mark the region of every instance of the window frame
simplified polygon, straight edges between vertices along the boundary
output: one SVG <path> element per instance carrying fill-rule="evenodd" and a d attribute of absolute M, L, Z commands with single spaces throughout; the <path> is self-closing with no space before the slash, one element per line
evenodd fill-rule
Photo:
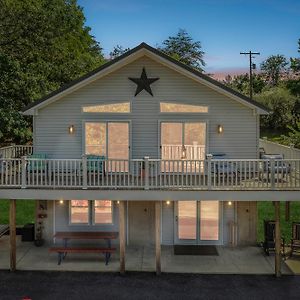
<path fill-rule="evenodd" d="M 180 114 L 197 115 L 205 115 L 209 114 L 210 110 L 210 106 L 208 105 L 203 104 L 199 105 L 195 104 L 191 104 L 179 102 L 165 101 L 159 101 L 158 105 L 159 113 L 160 114 L 172 115 L 176 114 Z M 161 103 L 172 104 L 184 105 L 191 106 L 207 107 L 207 112 L 162 112 L 161 109 Z"/>
<path fill-rule="evenodd" d="M 69 225 L 72 226 L 87 226 L 91 225 L 90 220 L 91 209 L 90 200 L 85 200 L 87 199 L 81 200 L 76 200 L 72 199 L 72 200 L 69 201 Z M 72 202 L 73 200 L 76 201 L 88 201 L 88 213 L 87 211 L 88 218 L 87 216 L 88 222 L 86 223 L 76 223 L 72 222 Z"/>
<path fill-rule="evenodd" d="M 102 200 L 94 199 L 96 200 L 91 200 L 92 202 L 92 225 L 97 226 L 101 225 L 104 226 L 113 226 L 114 224 L 114 201 L 110 200 Z M 95 210 L 96 206 L 95 205 L 95 201 L 110 201 L 111 203 L 111 223 L 96 223 L 95 218 L 96 211 Z"/>
<path fill-rule="evenodd" d="M 81 107 L 81 113 L 85 115 L 85 114 L 98 115 L 108 115 L 106 114 L 113 115 L 124 115 L 132 113 L 132 102 L 133 101 L 129 100 L 128 101 L 104 103 L 89 104 L 82 106 Z M 122 104 L 126 104 L 128 103 L 129 105 L 129 112 L 86 112 L 84 111 L 84 107 L 94 107 L 104 105 L 102 106 L 107 105 Z"/>
<path fill-rule="evenodd" d="M 72 200 L 69 200 L 69 226 L 113 226 L 115 225 L 114 218 L 115 211 L 114 206 L 114 202 L 116 201 L 110 200 L 103 200 L 104 201 L 111 201 L 111 216 L 112 222 L 110 223 L 96 223 L 95 220 L 95 200 L 84 200 L 88 201 L 88 223 L 73 223 L 72 220 L 71 216 L 72 210 L 72 202 L 73 198 Z M 79 200 L 75 200 L 76 201 L 81 201 Z M 101 200 L 99 200 L 99 201 L 103 201 Z"/>

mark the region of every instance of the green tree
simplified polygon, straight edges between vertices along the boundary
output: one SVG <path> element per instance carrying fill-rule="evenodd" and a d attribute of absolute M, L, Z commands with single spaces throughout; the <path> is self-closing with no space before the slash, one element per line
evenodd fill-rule
<path fill-rule="evenodd" d="M 300 70 L 300 58 L 290 58 L 291 64 L 291 69 L 295 72 L 299 72 Z M 300 38 L 298 41 L 298 53 L 300 53 Z"/>
<path fill-rule="evenodd" d="M 261 130 L 273 130 L 281 132 L 286 132 L 290 125 L 294 126 L 297 121 L 299 117 L 295 113 L 295 107 L 298 103 L 298 99 L 293 95 L 284 87 L 274 87 L 270 89 L 265 91 L 260 94 L 255 96 L 255 100 L 263 104 L 271 110 L 270 114 L 261 117 Z"/>
<path fill-rule="evenodd" d="M 261 69 L 263 74 L 266 78 L 267 82 L 272 86 L 274 86 L 278 85 L 280 77 L 281 74 L 286 71 L 286 68 L 288 64 L 288 62 L 284 55 L 273 55 L 269 57 L 265 60 L 265 61 L 261 63 Z"/>
<path fill-rule="evenodd" d="M 250 85 L 249 74 L 242 74 L 231 77 L 233 76 L 228 75 L 226 76 L 224 81 L 223 82 L 224 84 L 233 89 L 243 94 L 248 96 L 249 94 Z M 254 74 L 252 75 L 253 83 L 253 90 L 254 94 L 258 94 L 262 92 L 266 85 L 266 84 L 261 74 Z"/>
<path fill-rule="evenodd" d="M 30 137 L 30 130 L 31 126 L 30 119 L 25 117 L 18 113 L 26 105 L 91 70 L 103 63 L 102 50 L 100 46 L 90 34 L 90 28 L 85 26 L 85 18 L 82 10 L 77 4 L 76 0 L 24 0 L 20 1 L 12 0 L 0 0 L 0 115 L 1 119 L 0 132 L 0 144 L 12 142 L 26 142 Z"/>
<path fill-rule="evenodd" d="M 194 41 L 192 37 L 188 34 L 186 30 L 180 28 L 178 32 L 175 36 L 171 36 L 167 39 L 162 42 L 162 46 L 158 47 L 158 49 L 177 60 L 185 64 L 201 71 L 203 71 L 202 67 L 205 66 L 204 58 L 204 51 L 202 50 L 201 41 Z"/>
<path fill-rule="evenodd" d="M 123 46 L 119 45 L 118 45 L 114 47 L 112 51 L 111 51 L 109 55 L 110 55 L 110 59 L 114 59 L 122 55 L 130 50 L 130 48 L 124 48 Z"/>
<path fill-rule="evenodd" d="M 298 121 L 295 126 L 296 127 L 288 126 L 288 129 L 290 129 L 290 132 L 287 134 L 289 135 L 282 135 L 283 141 L 286 144 L 294 144 L 295 147 L 300 149 L 300 121 Z"/>

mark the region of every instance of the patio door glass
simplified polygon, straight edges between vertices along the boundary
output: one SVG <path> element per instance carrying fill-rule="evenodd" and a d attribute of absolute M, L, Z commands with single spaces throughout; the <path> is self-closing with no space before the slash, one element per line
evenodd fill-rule
<path fill-rule="evenodd" d="M 202 122 L 161 122 L 161 158 L 164 160 L 178 160 L 182 159 L 193 160 L 201 160 L 205 159 L 206 143 L 206 123 Z"/>
<path fill-rule="evenodd" d="M 129 160 L 129 122 L 85 122 L 85 154 L 103 155 L 107 158 L 116 161 L 109 162 L 106 168 L 108 168 L 108 171 L 128 171 L 128 162 L 123 160 Z"/>
<path fill-rule="evenodd" d="M 176 209 L 176 230 L 177 228 L 175 243 L 182 244 L 216 244 L 220 239 L 220 201 L 178 201 Z"/>

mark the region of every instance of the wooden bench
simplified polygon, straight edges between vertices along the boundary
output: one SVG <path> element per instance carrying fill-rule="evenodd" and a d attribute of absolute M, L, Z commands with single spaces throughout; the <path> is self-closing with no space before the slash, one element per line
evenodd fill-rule
<path fill-rule="evenodd" d="M 112 253 L 116 252 L 116 248 L 109 248 L 89 247 L 51 247 L 49 250 L 50 253 L 54 253 L 52 252 L 58 253 L 58 265 L 60 265 L 62 261 L 63 260 L 64 260 L 68 252 L 69 253 L 101 253 L 105 254 L 105 263 L 107 266 Z"/>

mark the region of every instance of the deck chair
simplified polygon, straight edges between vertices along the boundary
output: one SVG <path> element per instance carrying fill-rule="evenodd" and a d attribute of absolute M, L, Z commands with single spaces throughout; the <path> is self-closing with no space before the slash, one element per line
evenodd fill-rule
<path fill-rule="evenodd" d="M 212 167 L 212 173 L 215 173 L 216 176 L 232 176 L 230 175 L 237 176 L 238 170 L 237 170 L 235 162 L 231 163 L 224 161 L 224 164 L 221 160 L 220 163 L 215 165 L 215 168 Z M 210 154 L 212 155 L 212 159 L 225 160 L 227 159 L 226 154 L 221 153 L 218 153 L 214 154 Z"/>
<path fill-rule="evenodd" d="M 270 255 L 270 251 L 275 251 L 275 221 L 271 220 L 264 220 L 264 238 L 263 247 L 265 254 L 269 256 Z M 285 248 L 284 250 L 285 244 L 285 242 L 283 237 L 281 237 L 281 250 L 284 255 L 285 252 Z"/>
<path fill-rule="evenodd" d="M 106 158 L 105 156 L 93 155 L 87 155 L 87 172 L 90 173 L 96 173 L 102 175 L 102 174 L 105 175 L 105 162 Z"/>
<path fill-rule="evenodd" d="M 47 169 L 47 161 L 46 163 L 47 156 L 46 154 L 37 153 L 27 156 L 27 158 L 31 159 L 40 159 L 38 160 L 28 160 L 27 169 L 30 172 L 42 172 L 46 173 Z"/>
<path fill-rule="evenodd" d="M 270 162 L 269 160 L 271 159 L 280 160 L 278 161 L 277 161 L 274 167 L 274 172 L 278 179 L 279 174 L 280 175 L 282 175 L 284 177 L 291 172 L 291 166 L 287 163 L 284 160 L 283 162 L 284 156 L 281 154 L 264 154 L 260 157 L 263 159 L 264 159 L 268 160 L 265 164 L 264 162 L 264 172 L 267 172 L 268 174 L 268 181 L 271 171 L 271 167 Z"/>
<path fill-rule="evenodd" d="M 292 256 L 294 252 L 300 252 L 300 222 L 293 222 L 292 225 L 292 232 L 291 247 L 291 251 L 290 256 Z"/>

